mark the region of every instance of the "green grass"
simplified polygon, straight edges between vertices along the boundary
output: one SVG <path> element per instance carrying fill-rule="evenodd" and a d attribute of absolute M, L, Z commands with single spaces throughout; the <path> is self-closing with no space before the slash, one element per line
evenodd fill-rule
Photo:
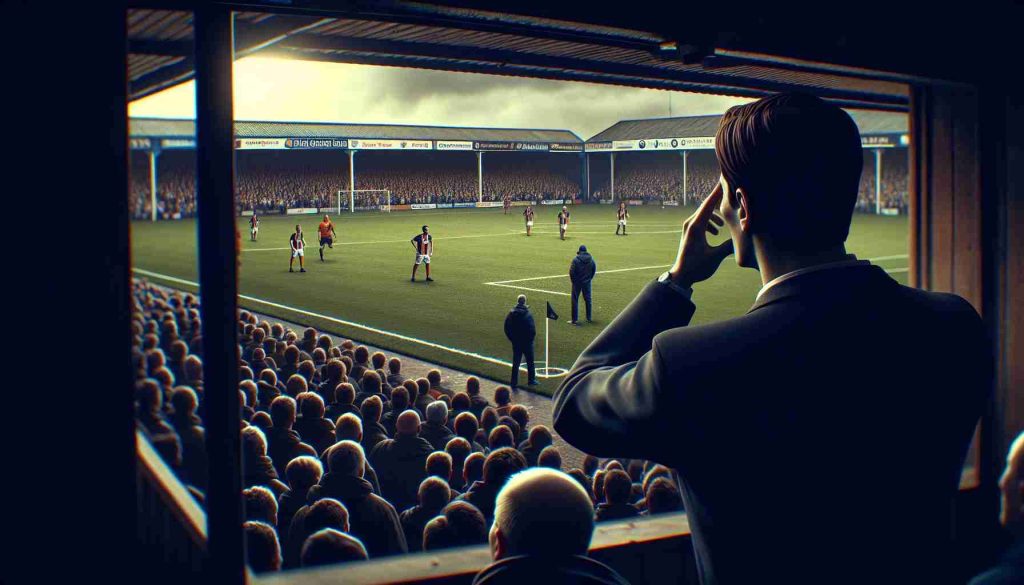
<path fill-rule="evenodd" d="M 575 206 L 566 242 L 558 240 L 555 208 L 539 207 L 533 237 L 525 237 L 520 207 L 514 215 L 504 216 L 501 209 L 484 209 L 344 215 L 335 218 L 339 239 L 323 264 L 318 260 L 316 226 L 321 216 L 263 217 L 258 242 L 249 242 L 247 218 L 237 220 L 242 237 L 240 291 L 243 295 L 508 361 L 511 349 L 502 332 L 503 319 L 520 291 L 484 283 L 565 274 L 579 244 L 586 244 L 601 271 L 641 267 L 651 268 L 597 275 L 594 284 L 594 325 L 569 326 L 570 300 L 567 296 L 525 290 L 538 325 L 537 360 L 543 360 L 544 301 L 551 301 L 562 321 L 551 323 L 551 365 L 568 368 L 588 342 L 624 308 L 642 287 L 673 261 L 678 245 L 680 224 L 693 208 L 631 208 L 630 237 L 615 237 L 614 209 L 609 206 Z M 193 220 L 132 224 L 133 264 L 137 268 L 188 281 L 197 281 L 195 224 Z M 474 358 L 249 300 L 240 300 L 242 306 L 448 366 L 502 380 L 507 379 L 509 369 Z M 737 268 L 730 257 L 712 279 L 695 287 L 696 324 L 742 315 L 749 308 L 761 284 L 756 271 Z M 907 266 L 907 219 L 857 214 L 847 245 L 860 258 L 900 257 L 876 262 L 885 268 L 898 270 Z M 409 240 L 427 223 L 435 237 L 434 283 L 424 283 L 422 266 L 415 284 L 409 282 L 414 252 Z M 288 250 L 288 236 L 300 222 L 307 238 L 306 274 L 287 272 Z M 511 285 L 569 293 L 568 276 L 515 283 Z M 539 391 L 551 394 L 558 380 L 544 381 Z M 191 290 L 195 288 L 150 276 L 152 281 Z M 892 274 L 905 283 L 906 271 Z"/>

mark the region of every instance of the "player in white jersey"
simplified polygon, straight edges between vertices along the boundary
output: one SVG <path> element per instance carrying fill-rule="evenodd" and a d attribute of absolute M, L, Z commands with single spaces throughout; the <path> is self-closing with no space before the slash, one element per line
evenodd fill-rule
<path fill-rule="evenodd" d="M 414 237 L 411 241 L 416 251 L 416 256 L 412 271 L 411 282 L 415 282 L 416 274 L 418 267 L 421 263 L 426 265 L 426 282 L 433 282 L 433 280 L 430 275 L 431 271 L 430 265 L 433 252 L 433 240 L 427 225 L 422 226 L 422 227 L 422 233 Z"/>
<path fill-rule="evenodd" d="M 304 248 L 305 244 L 300 225 L 296 225 L 295 231 L 290 237 L 289 243 L 290 243 L 291 256 L 289 264 L 289 272 L 294 272 L 293 267 L 293 263 L 296 256 L 299 260 L 300 268 L 300 272 L 306 272 L 304 268 Z"/>
<path fill-rule="evenodd" d="M 558 215 L 558 219 L 560 238 L 561 240 L 565 240 L 565 235 L 569 222 L 570 214 L 567 207 L 564 205 Z"/>
<path fill-rule="evenodd" d="M 526 235 L 530 237 L 534 221 L 534 210 L 532 204 L 527 206 L 523 213 L 525 219 Z"/>

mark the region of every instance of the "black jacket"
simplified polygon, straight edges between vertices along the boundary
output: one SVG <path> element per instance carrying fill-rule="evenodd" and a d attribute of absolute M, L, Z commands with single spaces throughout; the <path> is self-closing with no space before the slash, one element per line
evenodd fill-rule
<path fill-rule="evenodd" d="M 823 269 L 784 280 L 765 292 L 746 315 L 716 323 L 687 327 L 696 305 L 663 284 L 650 283 L 581 355 L 555 394 L 554 428 L 569 444 L 596 456 L 657 460 L 678 470 L 702 583 L 816 582 L 842 566 L 845 582 L 873 582 L 882 574 L 888 582 L 945 583 L 953 573 L 944 566 L 952 557 L 948 521 L 966 451 L 992 382 L 991 349 L 979 314 L 961 297 L 903 287 L 876 266 Z M 749 495 L 750 477 L 772 478 L 759 484 L 757 498 Z"/>
<path fill-rule="evenodd" d="M 302 441 L 312 446 L 318 454 L 320 453 L 335 443 L 335 426 L 333 422 L 324 418 L 319 418 L 307 419 L 303 416 L 299 416 L 294 424 L 293 428 L 299 435 Z"/>
<path fill-rule="evenodd" d="M 628 582 L 611 568 L 589 557 L 572 555 L 564 557 L 548 557 L 520 556 L 503 559 L 492 564 L 475 576 L 472 585 L 520 585 L 532 583 L 556 583 L 568 585 L 628 585 Z"/>
<path fill-rule="evenodd" d="M 301 440 L 297 432 L 291 429 L 272 427 L 265 432 L 267 443 L 267 455 L 271 458 L 278 477 L 285 477 L 285 470 L 288 463 L 294 458 L 304 453 L 300 449 Z"/>
<path fill-rule="evenodd" d="M 404 553 L 408 551 L 398 514 L 389 502 L 373 493 L 371 484 L 364 479 L 351 476 L 341 476 L 329 472 L 321 478 L 319 485 L 311 487 L 309 494 L 309 502 L 313 503 L 322 498 L 334 498 L 344 504 L 349 513 L 350 533 L 362 541 L 371 559 L 383 556 Z"/>
<path fill-rule="evenodd" d="M 361 444 L 366 454 L 370 453 L 377 444 L 389 438 L 386 429 L 378 422 L 372 421 L 362 421 L 363 429 L 363 436 Z"/>
<path fill-rule="evenodd" d="M 430 444 L 434 451 L 444 451 L 448 441 L 455 437 L 454 433 L 446 426 L 430 422 L 426 422 L 421 425 L 419 436 Z"/>
<path fill-rule="evenodd" d="M 534 319 L 527 306 L 522 304 L 517 304 L 506 316 L 504 324 L 504 331 L 507 338 L 511 341 L 514 346 L 532 345 L 534 339 L 536 335 L 536 329 Z"/>
<path fill-rule="evenodd" d="M 570 271 L 570 276 L 571 282 L 575 285 L 580 285 L 592 280 L 596 272 L 596 263 L 588 252 L 581 252 L 576 255 L 571 264 Z"/>
<path fill-rule="evenodd" d="M 193 415 L 192 417 L 182 416 L 172 416 L 169 420 L 179 437 L 181 444 L 181 457 L 182 461 L 181 470 L 185 477 L 186 482 L 205 492 L 208 485 L 208 469 L 209 463 L 205 441 L 205 431 L 199 419 Z"/>
<path fill-rule="evenodd" d="M 493 520 L 496 498 L 501 486 L 495 486 L 480 480 L 474 482 L 469 486 L 468 490 L 456 499 L 468 502 L 472 504 L 484 515 L 487 526 L 490 526 Z"/>
<path fill-rule="evenodd" d="M 414 552 L 421 551 L 423 542 L 423 532 L 426 525 L 433 518 L 441 514 L 441 510 L 427 510 L 417 505 L 403 511 L 400 515 L 400 519 L 409 551 Z"/>
<path fill-rule="evenodd" d="M 595 521 L 599 522 L 613 520 L 632 518 L 640 515 L 640 510 L 631 504 L 614 504 L 602 503 L 597 506 L 595 510 Z"/>
<path fill-rule="evenodd" d="M 429 442 L 417 436 L 399 436 L 380 443 L 373 449 L 368 459 L 377 471 L 382 493 L 398 510 L 403 510 L 416 504 L 419 485 L 422 480 L 426 478 L 425 461 L 433 449 Z"/>

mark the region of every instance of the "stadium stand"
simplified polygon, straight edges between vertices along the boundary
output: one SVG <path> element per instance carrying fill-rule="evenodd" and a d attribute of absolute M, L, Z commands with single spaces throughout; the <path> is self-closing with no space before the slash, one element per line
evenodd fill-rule
<path fill-rule="evenodd" d="M 350 379 L 344 360 L 356 357 L 355 344 L 336 343 L 312 330 L 295 331 L 279 323 L 268 322 L 247 311 L 239 311 L 241 395 L 243 402 L 243 481 L 253 521 L 261 523 L 250 532 L 249 561 L 254 570 L 269 571 L 306 565 L 305 550 L 323 544 L 312 538 L 323 528 L 337 530 L 365 548 L 370 559 L 411 551 L 486 543 L 486 529 L 476 525 L 492 515 L 497 492 L 519 469 L 537 467 L 537 449 L 549 441 L 544 427 L 533 427 L 518 448 L 483 449 L 481 470 L 454 469 L 450 475 L 471 479 L 460 497 L 442 477 L 430 476 L 430 482 L 448 488 L 452 503 L 422 501 L 421 486 L 428 474 L 429 451 L 449 461 L 444 449 L 402 434 L 418 427 L 419 414 L 410 408 L 396 430 L 367 452 L 342 429 L 353 425 L 340 419 L 367 416 L 364 409 L 338 416 L 336 441 L 317 453 L 313 444 L 323 445 L 324 412 L 334 412 L 336 394 L 326 373 L 333 368 L 334 380 Z M 199 302 L 195 295 L 169 290 L 140 279 L 133 282 L 133 362 L 136 372 L 135 404 L 138 428 L 201 506 L 205 455 L 202 442 L 193 438 L 202 434 L 203 388 L 195 373 L 201 371 Z M 638 514 L 658 513 L 644 502 L 679 501 L 678 490 L 663 468 L 646 462 L 605 461 L 607 469 L 633 469 L 637 478 L 617 473 L 621 486 L 610 495 L 620 499 L 627 493 Z M 424 448 L 415 458 L 423 468 L 413 468 L 395 451 L 404 439 Z M 324 368 L 304 367 L 316 345 L 330 360 Z M 494 389 L 502 407 L 510 411 L 515 407 L 504 386 Z M 282 354 L 297 352 L 299 364 L 290 375 Z M 273 447 L 274 436 L 286 436 L 298 441 L 286 449 Z M 503 431 L 519 425 L 510 415 L 495 423 L 494 429 Z M 569 471 L 582 484 L 590 485 L 594 479 L 580 468 Z M 386 382 L 379 393 L 365 394 L 372 403 L 392 393 Z M 593 514 L 622 502 L 596 499 Z M 331 397 L 325 410 L 307 405 L 323 395 Z M 408 543 L 407 539 L 429 532 L 434 540 Z M 353 557 L 326 555 L 324 562 L 342 562 Z M 297 418 L 292 422 L 292 399 L 297 399 Z M 382 401 L 385 414 L 392 412 L 391 400 Z M 467 409 L 459 417 L 477 417 Z M 677 506 L 663 506 L 666 512 L 679 510 Z M 473 458 L 461 457 L 467 467 Z M 279 341 L 287 348 L 278 353 Z"/>

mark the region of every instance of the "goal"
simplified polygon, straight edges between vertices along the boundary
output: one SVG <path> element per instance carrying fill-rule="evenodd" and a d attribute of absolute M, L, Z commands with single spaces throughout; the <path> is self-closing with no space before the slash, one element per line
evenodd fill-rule
<path fill-rule="evenodd" d="M 347 212 L 370 211 L 391 212 L 391 192 L 387 190 L 338 190 L 335 195 L 334 207 L 337 213 Z"/>

